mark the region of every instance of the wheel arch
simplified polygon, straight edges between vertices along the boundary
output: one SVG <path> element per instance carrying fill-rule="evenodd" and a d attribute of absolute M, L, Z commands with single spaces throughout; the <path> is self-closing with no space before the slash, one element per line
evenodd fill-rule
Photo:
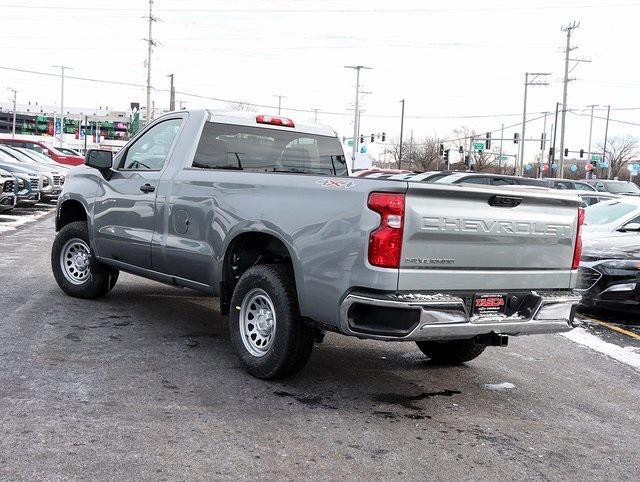
<path fill-rule="evenodd" d="M 67 199 L 59 204 L 55 224 L 55 230 L 58 231 L 68 224 L 73 222 L 80 221 L 88 222 L 89 218 L 86 208 L 82 202 L 76 199 Z"/>
<path fill-rule="evenodd" d="M 231 297 L 236 284 L 241 275 L 250 267 L 260 264 L 282 264 L 290 266 L 293 272 L 299 304 L 301 304 L 301 281 L 300 277 L 301 270 L 299 260 L 292 246 L 276 233 L 271 231 L 257 230 L 249 230 L 238 233 L 231 239 L 226 248 L 222 264 L 222 269 L 220 281 L 220 310 L 222 314 L 228 314 Z"/>

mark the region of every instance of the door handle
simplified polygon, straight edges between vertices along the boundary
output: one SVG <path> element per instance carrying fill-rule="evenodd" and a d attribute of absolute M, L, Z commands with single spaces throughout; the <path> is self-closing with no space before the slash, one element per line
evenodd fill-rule
<path fill-rule="evenodd" d="M 140 191 L 147 193 L 154 192 L 156 188 L 148 183 L 140 187 Z"/>

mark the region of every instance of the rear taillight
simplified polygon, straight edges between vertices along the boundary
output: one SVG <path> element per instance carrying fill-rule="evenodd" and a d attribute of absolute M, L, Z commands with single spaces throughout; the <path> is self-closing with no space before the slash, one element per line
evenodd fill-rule
<path fill-rule="evenodd" d="M 400 263 L 403 233 L 405 204 L 405 194 L 376 192 L 370 194 L 368 200 L 368 207 L 379 214 L 381 218 L 380 225 L 370 234 L 368 256 L 369 263 L 374 266 L 389 268 L 399 268 Z"/>
<path fill-rule="evenodd" d="M 582 250 L 582 242 L 581 235 L 582 227 L 584 222 L 585 214 L 585 210 L 582 208 L 578 208 L 578 214 L 577 227 L 576 240 L 573 259 L 572 269 L 578 269 L 580 263 Z"/>
<path fill-rule="evenodd" d="M 256 121 L 257 123 L 274 125 L 286 127 L 295 127 L 294 123 L 291 119 L 280 117 L 269 116 L 263 115 L 256 115 Z"/>

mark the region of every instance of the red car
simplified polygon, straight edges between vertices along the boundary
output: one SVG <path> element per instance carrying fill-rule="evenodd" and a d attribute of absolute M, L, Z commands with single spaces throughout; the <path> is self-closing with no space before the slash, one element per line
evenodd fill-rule
<path fill-rule="evenodd" d="M 0 138 L 0 143 L 15 147 L 20 147 L 36 151 L 47 156 L 48 157 L 61 164 L 72 165 L 72 166 L 84 164 L 84 159 L 82 156 L 68 155 L 56 149 L 52 146 L 41 141 L 28 140 L 24 139 Z"/>

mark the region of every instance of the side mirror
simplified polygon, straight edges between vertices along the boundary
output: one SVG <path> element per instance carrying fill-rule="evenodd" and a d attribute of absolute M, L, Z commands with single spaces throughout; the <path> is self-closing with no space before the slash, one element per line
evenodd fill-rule
<path fill-rule="evenodd" d="M 112 151 L 103 150 L 95 149 L 89 149 L 86 154 L 85 159 L 85 165 L 89 166 L 99 170 L 107 170 L 112 168 L 113 160 L 113 155 Z"/>
<path fill-rule="evenodd" d="M 619 231 L 624 232 L 640 232 L 640 222 L 631 222 L 624 225 L 621 229 L 620 227 Z"/>

